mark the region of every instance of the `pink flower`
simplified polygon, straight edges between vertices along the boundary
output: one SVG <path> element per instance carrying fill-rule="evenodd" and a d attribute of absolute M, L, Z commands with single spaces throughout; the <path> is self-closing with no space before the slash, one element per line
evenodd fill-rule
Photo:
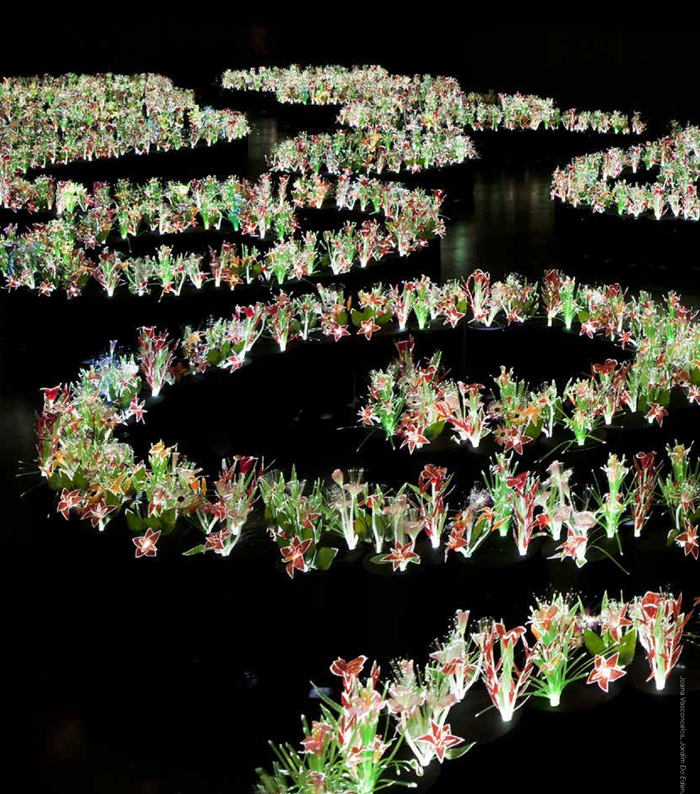
<path fill-rule="evenodd" d="M 157 549 L 156 544 L 160 536 L 161 532 L 152 530 L 151 528 L 147 528 L 145 535 L 133 539 L 133 542 L 136 547 L 135 557 L 138 558 L 145 556 L 154 557 L 157 553 Z"/>
<path fill-rule="evenodd" d="M 226 358 L 225 362 L 221 366 L 225 369 L 229 368 L 232 373 L 239 369 L 242 365 L 242 361 L 238 355 L 234 354 Z"/>
<path fill-rule="evenodd" d="M 127 416 L 131 416 L 135 417 L 136 422 L 144 422 L 144 415 L 147 411 L 145 409 L 145 402 L 139 400 L 135 395 L 131 400 L 127 412 Z"/>
<path fill-rule="evenodd" d="M 595 666 L 587 678 L 587 684 L 597 683 L 601 690 L 607 693 L 609 688 L 609 683 L 622 677 L 626 674 L 624 670 L 617 665 L 619 653 L 615 653 L 607 659 L 599 655 L 595 657 Z"/>
<path fill-rule="evenodd" d="M 322 755 L 323 745 L 326 736 L 333 731 L 332 727 L 325 723 L 313 722 L 311 735 L 302 740 L 303 754 L 314 754 L 319 757 Z"/>

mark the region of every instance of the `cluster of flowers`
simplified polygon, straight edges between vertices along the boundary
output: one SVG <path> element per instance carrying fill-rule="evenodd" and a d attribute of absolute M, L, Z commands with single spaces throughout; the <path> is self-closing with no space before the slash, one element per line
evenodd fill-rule
<path fill-rule="evenodd" d="M 222 79 L 224 88 L 246 91 L 273 92 L 279 102 L 325 105 L 341 105 L 338 120 L 345 125 L 362 129 L 451 130 L 514 129 L 563 128 L 568 130 L 641 134 L 645 128 L 637 112 L 630 117 L 618 112 L 559 110 L 552 100 L 530 95 L 512 94 L 465 94 L 455 79 L 450 77 L 425 75 L 392 75 L 380 66 L 366 66 L 349 69 L 339 66 L 305 67 L 293 65 L 287 68 L 269 67 L 225 72 Z"/>
<path fill-rule="evenodd" d="M 301 68 L 294 66 L 287 68 L 266 68 L 225 72 L 222 79 L 223 88 L 274 92 L 278 101 L 341 106 L 337 121 L 349 128 L 330 134 L 311 135 L 304 133 L 276 145 L 270 154 L 271 167 L 280 170 L 340 173 L 346 169 L 356 172 L 413 171 L 456 164 L 478 157 L 472 141 L 463 133 L 467 130 L 563 128 L 569 130 L 641 134 L 644 127 L 637 113 L 630 118 L 621 113 L 562 111 L 555 107 L 553 100 L 517 94 L 464 94 L 455 78 L 424 75 L 393 75 L 376 66 L 348 69 L 336 66 Z"/>
<path fill-rule="evenodd" d="M 603 424 L 611 425 L 615 417 L 627 412 L 642 412 L 649 423 L 663 424 L 673 386 L 685 387 L 690 402 L 700 401 L 700 391 L 696 384 L 700 377 L 695 362 L 686 362 L 685 378 L 665 380 L 661 391 L 658 381 L 643 381 L 637 369 L 647 369 L 648 363 L 642 354 L 623 364 L 609 358 L 603 364 L 592 364 L 590 377 L 570 379 L 561 389 L 553 379 L 533 389 L 529 383 L 516 377 L 513 370 L 502 367 L 499 375 L 493 378 L 497 390 L 488 398 L 484 384 L 447 380 L 440 365 L 441 353 L 437 351 L 428 362 L 417 362 L 413 356 L 413 341 L 397 342 L 398 355 L 386 369 L 371 371 L 368 399 L 359 412 L 360 422 L 367 427 L 380 426 L 391 443 L 396 438 L 411 452 L 428 444 L 448 429 L 456 443 L 478 447 L 484 437 L 491 435 L 498 446 L 522 454 L 524 446 L 544 437 L 551 439 L 558 430 L 565 429 L 570 433 L 568 443 L 585 444 Z"/>
<path fill-rule="evenodd" d="M 133 527 L 159 529 L 158 516 L 199 515 L 199 525 L 208 536 L 217 524 L 211 517 L 210 490 L 194 465 L 185 462 L 175 450 L 156 445 L 147 465 L 135 460 L 132 447 L 115 439 L 115 427 L 143 419 L 145 405 L 144 384 L 154 396 L 185 373 L 201 373 L 213 367 L 236 371 L 243 365 L 250 350 L 267 334 L 284 351 L 291 339 L 309 340 L 318 334 L 338 340 L 349 335 L 352 324 L 367 338 L 398 314 L 386 299 L 416 294 L 416 281 L 384 289 L 379 286 L 360 296 L 356 309 L 340 290 L 319 286 L 317 292 L 290 297 L 281 291 L 272 301 L 237 307 L 232 318 L 215 320 L 198 330 L 187 327 L 179 344 L 151 328 L 141 329 L 137 355 L 116 355 L 116 348 L 81 374 L 76 384 L 46 389 L 38 430 L 38 455 L 41 472 L 62 496 L 59 510 L 67 517 L 71 508 L 100 528 L 123 508 Z M 615 385 L 616 364 L 606 361 L 579 389 L 599 395 L 599 384 L 607 381 L 615 393 L 628 395 L 617 404 L 644 410 L 649 422 L 662 423 L 671 386 L 683 386 L 697 403 L 698 331 L 689 313 L 672 293 L 660 304 L 643 295 L 629 301 L 620 287 L 587 287 L 550 270 L 543 285 L 543 304 L 550 318 L 564 315 L 571 300 L 578 308 L 581 333 L 592 336 L 598 331 L 635 347 L 636 359 L 626 365 L 624 383 Z M 554 407 L 548 410 L 507 372 L 500 377 L 502 416 L 510 417 L 501 432 L 504 452 L 517 452 L 534 437 L 530 424 L 551 432 L 558 417 Z M 517 474 L 509 459 L 501 458 L 501 476 L 495 471 L 489 500 L 512 511 L 517 548 L 526 550 L 533 532 L 547 522 L 533 513 L 536 500 L 542 501 L 536 476 Z M 434 400 L 445 414 L 436 421 L 453 425 L 458 439 L 475 442 L 488 431 L 495 416 L 484 407 L 480 390 L 454 385 Z M 687 523 L 695 512 L 696 470 L 687 463 L 687 453 L 676 448 L 671 456 L 675 471 L 664 500 L 674 513 L 675 527 L 686 553 L 695 553 L 695 530 Z M 294 523 L 306 532 L 292 538 L 279 517 L 274 533 L 291 572 L 313 566 L 322 524 L 295 513 Z M 610 460 L 609 497 L 602 495 L 598 516 L 612 537 L 630 496 L 622 487 L 624 461 Z M 634 526 L 639 532 L 651 505 L 656 479 L 653 454 L 635 458 Z M 562 517 L 571 509 L 567 530 L 575 531 L 578 555 L 566 554 L 583 564 L 591 517 L 581 518 L 579 506 L 563 498 L 563 485 L 549 521 L 554 533 L 564 524 Z M 486 274 L 478 271 L 464 285 L 447 285 L 448 289 L 463 288 L 474 317 L 488 316 L 494 291 Z M 378 420 L 387 428 L 398 427 L 406 400 L 397 394 L 375 402 L 362 418 L 373 423 Z M 346 526 L 335 508 L 330 511 L 351 549 L 357 543 L 356 514 L 363 489 L 356 481 L 340 489 L 354 496 L 345 507 Z M 260 491 L 271 512 L 288 510 L 288 482 L 266 477 Z M 414 506 L 400 500 L 404 512 L 380 534 L 392 533 L 394 548 L 413 553 L 414 538 L 402 536 Z M 414 436 L 404 434 L 404 443 L 419 446 L 433 433 L 415 423 Z M 417 389 L 434 389 L 438 361 L 433 361 Z M 566 414 L 570 427 L 585 427 L 583 407 L 576 405 L 573 414 Z M 440 531 L 426 528 L 426 535 L 439 541 L 448 516 L 440 512 Z M 292 501 L 293 511 L 305 509 L 303 489 Z M 493 520 L 501 531 L 507 531 L 506 516 L 495 513 Z M 556 388 L 546 387 L 543 392 L 555 406 Z M 411 345 L 403 342 L 401 352 L 405 368 Z M 317 483 L 312 489 L 314 503 L 322 490 Z M 379 536 L 377 521 L 366 537 Z M 373 386 L 378 395 L 384 386 L 376 381 Z M 484 522 L 477 538 L 487 533 Z M 141 523 L 145 511 L 150 524 Z M 584 400 L 575 389 L 571 396 Z M 505 488 L 499 503 L 498 488 Z M 293 489 L 300 488 L 293 476 Z"/>
<path fill-rule="evenodd" d="M 574 682 L 584 681 L 608 694 L 635 658 L 638 640 L 650 666 L 650 677 L 661 691 L 682 653 L 682 637 L 695 608 L 682 612 L 682 596 L 651 591 L 628 601 L 611 599 L 606 592 L 598 609 L 586 609 L 580 597 L 559 593 L 537 600 L 526 623 L 509 629 L 502 620 L 482 619 L 471 629 L 469 611 L 458 610 L 445 637 L 436 642 L 425 665 L 406 658 L 392 662 L 389 680 L 380 684 L 380 669 L 374 662 L 368 676 L 362 676 L 367 659 L 364 655 L 348 661 L 338 657 L 329 670 L 343 682 L 338 703 L 324 690 L 314 688 L 321 702 L 319 719 L 310 722 L 302 716 L 303 737 L 298 745 L 270 743 L 276 759 L 271 770 L 258 769 L 257 794 L 343 794 L 348 791 L 369 794 L 395 784 L 411 787 L 432 763 L 453 760 L 467 753 L 475 743 L 453 733 L 450 720 L 461 710 L 475 719 L 469 691 L 480 679 L 505 723 L 532 697 L 546 698 L 553 709 L 559 706 L 562 692 Z"/>
<path fill-rule="evenodd" d="M 310 134 L 303 132 L 294 138 L 284 140 L 273 147 L 270 154 L 270 165 L 273 170 L 310 172 L 319 173 L 323 168 L 330 173 L 341 173 L 346 170 L 353 172 L 375 172 L 379 174 L 385 171 L 398 173 L 403 170 L 414 172 L 429 168 L 440 168 L 477 157 L 473 143 L 468 137 L 448 130 L 395 129 L 388 126 L 350 130 L 340 130 L 334 133 Z"/>
<path fill-rule="evenodd" d="M 334 183 L 316 176 L 298 178 L 289 189 L 289 177 L 285 175 L 274 181 L 268 172 L 253 182 L 233 176 L 221 181 L 213 176 L 187 183 L 150 181 L 140 186 L 124 179 L 113 186 L 97 183 L 90 192 L 83 186 L 67 181 L 46 194 L 46 208 L 55 208 L 59 217 L 45 224 L 36 224 L 20 236 L 15 225 L 5 229 L 0 238 L 0 270 L 9 288 L 27 287 L 47 296 L 60 287 L 71 297 L 78 295 L 92 278 L 110 295 L 124 282 L 134 294 L 146 294 L 154 284 L 164 293 L 178 294 L 187 282 L 200 289 L 210 279 L 218 287 L 223 282 L 232 287 L 260 279 L 280 283 L 310 276 L 326 268 L 338 275 L 396 252 L 403 257 L 444 233 L 444 222 L 440 216 L 442 191 L 428 192 L 378 180 L 341 175 Z M 175 254 L 170 246 L 160 246 L 155 256 L 129 257 L 102 245 L 117 228 L 122 239 L 148 230 L 157 234 L 175 233 L 196 227 L 219 228 L 225 219 L 234 230 L 263 239 L 271 229 L 277 239 L 265 252 L 224 241 L 218 251 L 210 250 L 207 263 L 202 253 Z M 335 199 L 336 208 L 381 214 L 383 220 L 370 219 L 359 225 L 349 221 L 337 231 L 295 233 L 298 227 L 295 211 L 303 207 L 319 208 L 326 198 Z M 85 249 L 99 246 L 98 256 L 90 257 Z"/>
<path fill-rule="evenodd" d="M 699 159 L 700 149 L 700 127 L 690 126 L 684 128 L 674 127 L 669 135 L 656 141 L 634 145 L 628 149 L 612 148 L 606 151 L 579 156 L 563 168 L 556 168 L 553 177 L 551 195 L 575 207 L 581 205 L 587 206 L 597 213 L 615 211 L 622 216 L 653 216 L 657 221 L 666 215 L 687 220 L 700 220 L 700 203 L 696 183 L 700 175 Z M 614 182 L 624 173 L 635 175 L 642 169 L 648 170 L 658 169 L 653 184 L 645 184 L 624 179 Z"/>
<path fill-rule="evenodd" d="M 191 91 L 177 88 L 167 77 L 151 74 L 127 76 L 110 74 L 90 75 L 67 75 L 58 77 L 6 78 L 0 83 L 0 200 L 3 205 L 40 206 L 53 181 L 45 178 L 35 184 L 20 177 L 30 169 L 44 168 L 48 165 L 105 158 L 117 158 L 129 153 L 145 154 L 153 149 L 164 151 L 196 146 L 202 139 L 210 145 L 221 139 L 231 141 L 248 135 L 249 127 L 245 115 L 237 111 L 198 106 Z"/>
<path fill-rule="evenodd" d="M 290 578 L 297 572 L 329 569 L 338 550 L 331 545 L 333 536 L 341 536 L 350 551 L 365 543 L 373 546 L 375 564 L 391 564 L 393 573 L 421 563 L 420 543 L 443 552 L 446 562 L 451 551 L 468 559 L 497 532 L 503 539 L 511 533 L 518 553 L 525 557 L 534 538 L 546 537 L 558 544 L 551 559 L 570 560 L 582 568 L 601 537 L 617 540 L 622 522 L 633 524 L 635 537 L 640 537 L 655 503 L 663 503 L 675 523 L 667 538 L 697 560 L 700 549 L 697 528 L 690 520 L 698 517 L 700 490 L 700 464 L 689 462 L 690 449 L 678 444 L 667 449 L 672 470 L 662 480 L 654 451 L 633 456 L 633 476 L 624 458 L 611 453 L 603 469 L 605 484 L 586 487 L 578 491 L 571 486 L 572 473 L 559 460 L 552 463 L 543 477 L 532 471 L 520 471 L 513 454 L 499 453 L 483 475 L 483 483 L 474 483 L 465 505 L 451 509 L 447 501 L 453 476 L 446 469 L 429 464 L 420 473 L 417 484 L 405 483 L 397 490 L 363 480 L 362 471 L 334 471 L 330 487 L 320 479 L 310 483 L 299 479 L 294 470 L 288 478 L 278 471 L 265 472 L 258 483 L 269 533 L 276 543 Z M 658 484 L 661 498 L 655 497 Z"/>

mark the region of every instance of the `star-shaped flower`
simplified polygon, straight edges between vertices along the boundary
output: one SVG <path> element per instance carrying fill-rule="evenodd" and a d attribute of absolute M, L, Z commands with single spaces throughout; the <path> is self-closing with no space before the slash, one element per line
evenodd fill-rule
<path fill-rule="evenodd" d="M 586 684 L 597 683 L 601 690 L 608 693 L 609 683 L 622 677 L 627 673 L 617 664 L 619 656 L 619 652 L 614 654 L 607 659 L 599 655 L 595 657 L 595 666 L 589 675 Z"/>
<path fill-rule="evenodd" d="M 700 542 L 698 538 L 698 533 L 696 528 L 686 521 L 685 526 L 685 532 L 677 536 L 675 540 L 676 543 L 683 548 L 686 556 L 691 555 L 697 560 L 700 552 Z"/>
<path fill-rule="evenodd" d="M 409 542 L 403 545 L 396 541 L 395 546 L 391 553 L 384 556 L 381 560 L 382 563 L 391 563 L 393 572 L 399 569 L 404 570 L 409 563 L 414 560 L 420 560 L 419 556 L 413 549 L 413 543 Z"/>
<path fill-rule="evenodd" d="M 290 543 L 290 545 L 281 549 L 282 560 L 286 565 L 286 570 L 291 579 L 293 578 L 295 570 L 303 572 L 307 572 L 307 566 L 303 556 L 311 544 L 311 539 L 300 541 L 298 537 L 293 537 Z"/>
<path fill-rule="evenodd" d="M 161 533 L 160 531 L 155 531 L 148 527 L 144 536 L 133 538 L 133 542 L 136 547 L 135 557 L 138 558 L 145 556 L 154 557 L 157 553 L 157 549 L 156 545 Z"/>
<path fill-rule="evenodd" d="M 363 334 L 367 340 L 371 339 L 372 334 L 380 330 L 380 326 L 379 326 L 374 322 L 373 318 L 361 321 L 361 323 L 358 332 L 359 334 Z"/>
<path fill-rule="evenodd" d="M 435 757 L 442 763 L 447 750 L 463 742 L 462 738 L 451 734 L 451 728 L 449 724 L 441 726 L 431 720 L 430 729 L 428 733 L 416 739 L 417 742 L 423 742 L 429 744 Z"/>
<path fill-rule="evenodd" d="M 648 403 L 649 410 L 646 416 L 647 419 L 650 424 L 656 421 L 660 427 L 663 423 L 663 418 L 668 414 L 667 410 L 658 404 L 653 402 Z"/>

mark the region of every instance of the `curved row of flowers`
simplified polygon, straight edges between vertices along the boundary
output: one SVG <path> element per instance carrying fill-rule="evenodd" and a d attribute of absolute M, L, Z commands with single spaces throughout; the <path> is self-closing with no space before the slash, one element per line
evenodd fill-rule
<path fill-rule="evenodd" d="M 231 141 L 245 136 L 250 132 L 246 116 L 238 111 L 201 107 L 196 103 L 193 91 L 178 88 L 167 78 L 160 75 L 144 74 L 130 76 L 109 74 L 87 75 L 68 74 L 59 77 L 5 78 L 0 84 L 0 195 L 4 204 L 7 195 L 26 196 L 26 202 L 31 202 L 35 190 L 31 182 L 21 178 L 28 170 L 45 168 L 49 165 L 105 158 L 117 158 L 129 153 L 146 154 L 152 150 L 165 151 L 195 146 L 203 140 L 210 145 L 219 140 Z"/>
<path fill-rule="evenodd" d="M 257 180 L 208 177 L 186 183 L 153 180 L 141 185 L 122 179 L 113 186 L 97 182 L 91 190 L 74 182 L 49 183 L 38 209 L 56 210 L 57 219 L 33 226 L 20 234 L 16 226 L 7 227 L 0 236 L 0 270 L 9 288 L 27 287 L 47 296 L 59 287 L 73 298 L 94 278 L 110 296 L 124 283 L 133 294 L 142 295 L 157 287 L 164 294 L 179 294 L 187 283 L 199 289 L 207 282 L 235 286 L 260 280 L 279 284 L 320 274 L 325 269 L 337 275 L 379 260 L 392 252 L 404 256 L 427 245 L 432 238 L 444 235 L 444 222 L 440 215 L 443 192 L 407 188 L 399 184 L 343 175 L 333 181 L 316 177 L 301 177 L 290 186 L 288 174 L 275 179 L 267 172 Z M 176 252 L 170 245 L 160 245 L 154 255 L 135 256 L 108 249 L 104 243 L 145 234 L 175 234 L 190 230 L 220 229 L 224 223 L 231 229 L 264 241 L 271 231 L 275 240 L 264 250 L 224 240 L 217 250 L 210 249 L 209 255 Z M 347 220 L 341 229 L 298 233 L 297 211 L 302 208 L 318 208 L 331 199 L 338 210 L 369 212 L 383 216 L 358 223 Z M 87 249 L 98 249 L 91 257 Z"/>
<path fill-rule="evenodd" d="M 484 618 L 471 628 L 469 611 L 458 610 L 445 637 L 437 641 L 425 665 L 406 658 L 392 662 L 389 678 L 382 682 L 380 668 L 374 662 L 368 675 L 362 675 L 368 658 L 336 659 L 329 670 L 343 682 L 339 703 L 323 691 L 315 689 L 321 702 L 319 718 L 310 722 L 302 716 L 303 738 L 295 745 L 270 743 L 276 759 L 271 770 L 258 769 L 257 794 L 338 794 L 349 791 L 370 794 L 394 783 L 409 787 L 432 764 L 460 758 L 476 743 L 453 733 L 452 724 L 466 711 L 472 720 L 476 717 L 469 693 L 481 679 L 493 706 L 507 723 L 529 698 L 544 698 L 556 709 L 566 688 L 578 680 L 597 687 L 605 693 L 615 691 L 641 644 L 657 689 L 662 691 L 683 650 L 682 637 L 695 608 L 682 612 L 682 596 L 650 591 L 628 601 L 611 599 L 605 593 L 598 608 L 587 609 L 580 597 L 555 593 L 534 603 L 526 623 L 510 629 L 501 621 Z"/>
<path fill-rule="evenodd" d="M 615 147 L 605 151 L 575 157 L 566 167 L 556 169 L 553 176 L 551 196 L 571 205 L 590 207 L 595 213 L 616 212 L 619 216 L 652 217 L 658 220 L 665 216 L 696 221 L 700 219 L 700 199 L 697 192 L 697 182 L 700 177 L 700 128 L 694 126 L 674 127 L 669 135 L 655 141 L 634 145 L 627 149 Z M 643 171 L 655 171 L 654 183 L 646 184 L 619 178 L 624 175 L 633 176 Z"/>
<path fill-rule="evenodd" d="M 117 438 L 116 427 L 144 419 L 146 388 L 153 396 L 184 375 L 216 368 L 238 371 L 252 348 L 271 336 L 283 351 L 292 339 L 307 341 L 321 335 L 339 341 L 354 329 L 368 339 L 392 322 L 404 329 L 408 321 L 407 300 L 417 319 L 433 305 L 435 319 L 454 326 L 457 322 L 492 323 L 502 315 L 506 322 L 522 322 L 537 311 L 537 285 L 526 286 L 514 276 L 495 284 L 480 270 L 466 281 L 435 285 L 425 279 L 359 293 L 354 302 L 337 289 L 319 286 L 317 292 L 291 297 L 282 292 L 270 301 L 237 307 L 230 320 L 217 319 L 200 329 L 187 328 L 177 343 L 152 328 L 141 328 L 137 354 L 110 353 L 81 373 L 76 383 L 44 389 L 44 409 L 38 420 L 38 456 L 41 473 L 60 494 L 59 511 L 67 519 L 72 512 L 101 529 L 121 510 L 134 533 L 138 556 L 155 554 L 159 533 L 171 531 L 179 519 L 192 522 L 205 536 L 189 553 L 209 551 L 227 555 L 239 541 L 258 495 L 263 499 L 269 531 L 278 544 L 288 572 L 328 568 L 336 553 L 327 538 L 342 535 L 349 549 L 366 540 L 381 554 L 386 544 L 392 550 L 380 560 L 402 570 L 419 558 L 415 541 L 424 534 L 433 546 L 469 556 L 498 529 L 504 535 L 512 531 L 519 553 L 525 554 L 533 537 L 546 533 L 559 542 L 563 527 L 567 536 L 556 555 L 583 565 L 594 540 L 593 526 L 614 538 L 622 521 L 629 515 L 639 536 L 655 500 L 664 503 L 675 525 L 671 535 L 686 553 L 697 557 L 696 501 L 700 491 L 700 473 L 682 444 L 669 449 L 672 473 L 660 479 L 654 453 L 640 453 L 634 460 L 634 478 L 625 459 L 611 456 L 605 469 L 606 485 L 592 510 L 590 488 L 572 490 L 563 464 L 553 464 L 546 477 L 517 469 L 517 454 L 538 435 L 561 423 L 584 435 L 623 411 L 641 410 L 649 422 L 663 422 L 672 389 L 683 389 L 692 403 L 700 400 L 698 380 L 700 334 L 693 316 L 672 292 L 660 303 L 643 293 L 630 299 L 618 285 L 602 287 L 581 285 L 555 271 L 548 272 L 542 287 L 542 307 L 550 320 L 560 316 L 590 339 L 600 333 L 634 350 L 634 357 L 622 367 L 612 360 L 592 368 L 592 377 L 567 385 L 560 398 L 554 384 L 530 392 L 511 375 L 500 377 L 500 411 L 484 404 L 479 388 L 437 381 L 435 365 L 414 368 L 403 393 L 389 380 L 382 384 L 372 375 L 373 402 L 359 412 L 364 423 L 380 423 L 410 448 L 426 442 L 439 422 L 453 429 L 455 441 L 475 445 L 490 430 L 503 448 L 465 506 L 450 514 L 446 500 L 450 479 L 444 470 L 427 466 L 416 487 L 406 484 L 396 492 L 337 472 L 330 490 L 319 480 L 311 484 L 276 473 L 263 473 L 254 458 L 236 458 L 210 486 L 196 466 L 160 442 L 152 446 L 147 461 L 137 461 L 131 446 Z M 515 312 L 507 295 L 528 293 L 527 308 Z M 411 343 L 400 343 L 404 366 Z"/>
<path fill-rule="evenodd" d="M 458 164 L 478 156 L 472 141 L 463 133 L 468 130 L 528 129 L 533 130 L 562 128 L 567 130 L 641 134 L 645 128 L 637 112 L 630 117 L 618 112 L 559 110 L 551 99 L 515 94 L 466 94 L 454 78 L 425 75 L 392 75 L 379 66 L 347 68 L 331 66 L 301 68 L 295 65 L 287 68 L 270 67 L 224 72 L 221 85 L 226 89 L 274 93 L 279 102 L 340 106 L 337 120 L 348 128 L 329 134 L 302 134 L 273 146 L 270 161 L 274 170 L 341 173 L 347 169 L 357 172 L 412 171 Z"/>
<path fill-rule="evenodd" d="M 227 70 L 222 77 L 222 86 L 227 89 L 274 93 L 277 101 L 284 103 L 327 105 L 341 105 L 338 120 L 347 126 L 362 128 L 415 128 L 428 130 L 461 128 L 474 130 L 489 129 L 552 129 L 560 126 L 570 131 L 627 134 L 640 134 L 646 129 L 638 113 L 629 116 L 620 112 L 562 110 L 555 106 L 553 99 L 521 94 L 492 94 L 464 93 L 455 77 L 420 75 L 393 75 L 380 66 L 345 67 L 332 65 L 316 67 L 292 67 L 261 67 L 245 70 Z"/>

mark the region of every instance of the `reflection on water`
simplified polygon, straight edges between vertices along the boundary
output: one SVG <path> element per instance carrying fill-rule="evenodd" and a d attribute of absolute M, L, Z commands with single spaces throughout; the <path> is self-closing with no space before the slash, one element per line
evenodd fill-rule
<path fill-rule="evenodd" d="M 671 283 L 690 304 L 700 304 L 698 263 L 695 254 L 700 231 L 697 224 L 661 222 L 594 216 L 585 209 L 562 208 L 550 198 L 551 175 L 558 162 L 563 163 L 576 154 L 581 141 L 571 137 L 571 152 L 559 141 L 557 150 L 522 147 L 518 158 L 507 157 L 508 150 L 491 149 L 483 151 L 483 159 L 469 162 L 456 170 L 445 189 L 447 196 L 444 207 L 447 233 L 440 246 L 440 279 L 464 277 L 478 267 L 489 271 L 497 278 L 514 270 L 533 280 L 541 279 L 543 268 L 559 267 L 585 281 L 618 281 L 634 290 L 643 288 L 658 293 L 667 291 Z M 266 167 L 266 159 L 272 146 L 308 127 L 301 117 L 281 119 L 263 112 L 251 114 L 252 132 L 248 140 L 248 176 L 258 176 Z M 430 179 L 421 183 L 429 190 Z"/>
<path fill-rule="evenodd" d="M 257 175 L 266 169 L 266 158 L 274 144 L 288 136 L 284 133 L 280 133 L 278 123 L 275 118 L 261 116 L 255 119 L 252 125 L 252 131 L 248 139 L 248 175 Z"/>
<path fill-rule="evenodd" d="M 479 162 L 473 165 L 473 191 L 471 197 L 465 184 L 465 198 L 450 201 L 446 212 L 448 216 L 447 235 L 441 244 L 442 278 L 451 278 L 466 275 L 476 267 L 488 269 L 495 274 L 515 269 L 528 274 L 541 272 L 542 266 L 550 266 L 558 260 L 558 244 L 554 234 L 555 219 L 553 206 L 549 196 L 551 167 L 510 163 L 507 168 Z"/>

